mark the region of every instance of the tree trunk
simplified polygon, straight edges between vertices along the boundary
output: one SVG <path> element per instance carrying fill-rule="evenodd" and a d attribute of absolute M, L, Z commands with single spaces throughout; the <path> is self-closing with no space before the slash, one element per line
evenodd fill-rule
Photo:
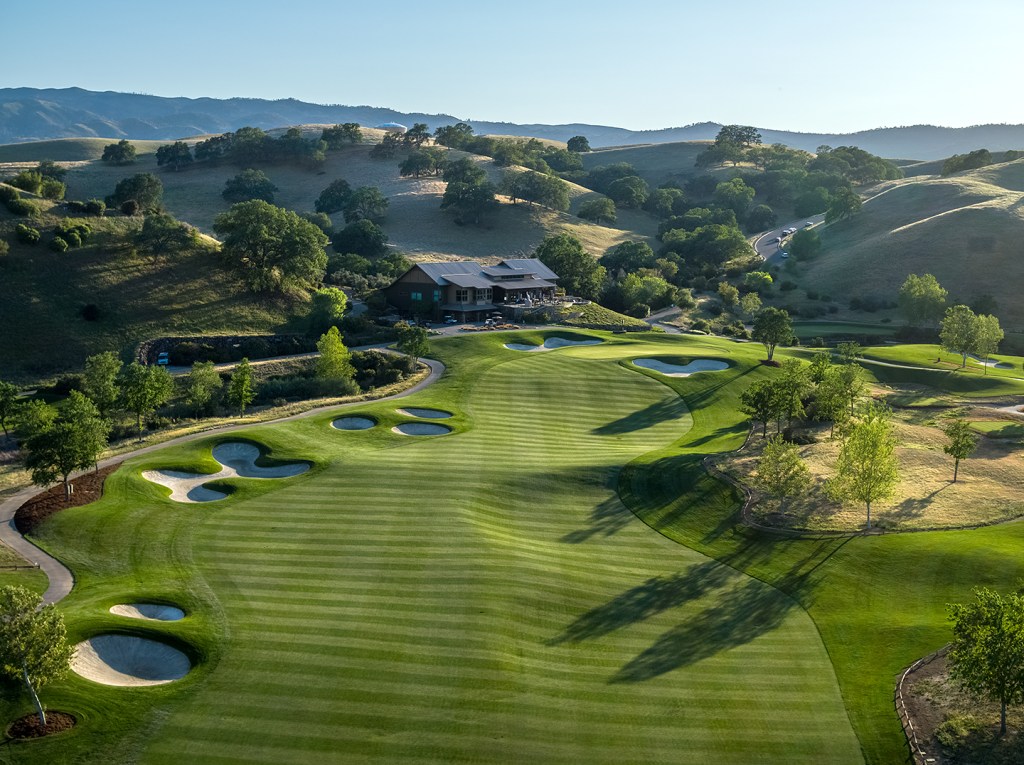
<path fill-rule="evenodd" d="M 956 483 L 957 481 L 958 472 L 959 458 L 955 458 L 954 473 L 953 483 Z"/>
<path fill-rule="evenodd" d="M 987 376 L 987 369 L 988 371 L 990 357 L 986 356 L 984 365 L 984 375 Z"/>
<path fill-rule="evenodd" d="M 966 360 L 967 354 L 968 353 L 964 352 L 962 354 L 962 363 L 961 368 L 965 368 L 966 364 Z"/>
<path fill-rule="evenodd" d="M 46 725 L 46 718 L 44 710 L 28 675 L 27 666 L 23 664 L 23 678 L 37 712 L 40 722 L 44 729 Z"/>
<path fill-rule="evenodd" d="M 1000 736 L 1005 735 L 1006 731 L 1006 701 L 1002 699 L 1001 703 L 1000 724 Z"/>
<path fill-rule="evenodd" d="M 71 492 L 69 479 L 69 475 L 65 474 L 63 477 L 63 482 L 65 498 L 66 503 L 70 503 Z"/>
<path fill-rule="evenodd" d="M 867 514 L 867 529 L 871 530 L 871 504 L 869 500 L 866 504 Z"/>

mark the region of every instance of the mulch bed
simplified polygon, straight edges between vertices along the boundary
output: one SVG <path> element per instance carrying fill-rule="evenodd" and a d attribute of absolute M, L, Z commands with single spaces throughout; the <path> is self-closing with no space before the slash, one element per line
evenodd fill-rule
<path fill-rule="evenodd" d="M 31 533 L 44 521 L 52 515 L 66 508 L 85 505 L 98 500 L 102 495 L 105 478 L 120 467 L 121 462 L 102 469 L 98 472 L 90 472 L 71 481 L 74 489 L 69 502 L 65 500 L 63 484 L 59 484 L 33 497 L 23 504 L 15 513 L 15 526 L 21 534 Z"/>
<path fill-rule="evenodd" d="M 12 723 L 8 730 L 9 737 L 15 739 L 29 739 L 43 737 L 71 729 L 77 722 L 74 716 L 68 713 L 52 711 L 46 714 L 47 723 L 45 728 L 40 725 L 38 717 L 35 713 L 22 717 Z"/>

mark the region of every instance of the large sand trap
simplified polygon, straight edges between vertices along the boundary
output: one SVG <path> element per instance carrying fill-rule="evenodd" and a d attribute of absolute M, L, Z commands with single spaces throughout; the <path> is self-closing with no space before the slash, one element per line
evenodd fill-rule
<path fill-rule="evenodd" d="M 990 359 L 986 360 L 972 354 L 968 354 L 968 357 L 974 360 L 981 365 L 996 369 L 1012 369 L 1014 368 L 1013 364 Z"/>
<path fill-rule="evenodd" d="M 453 416 L 451 412 L 440 410 L 424 408 L 404 408 L 396 410 L 401 414 L 414 417 L 429 419 L 446 419 Z"/>
<path fill-rule="evenodd" d="M 93 637 L 78 644 L 70 667 L 81 676 L 98 683 L 116 686 L 149 686 L 166 684 L 182 678 L 191 670 L 191 662 L 183 652 L 165 643 L 136 636 L 109 634 Z"/>
<path fill-rule="evenodd" d="M 451 428 L 447 426 L 433 423 L 408 422 L 400 424 L 392 428 L 392 431 L 403 435 L 412 436 L 443 435 L 451 432 Z"/>
<path fill-rule="evenodd" d="M 146 479 L 171 489 L 171 499 L 180 502 L 203 502 L 219 500 L 227 497 L 225 493 L 209 488 L 203 485 L 217 479 L 240 477 L 245 478 L 281 478 L 294 476 L 309 470 L 308 463 L 295 463 L 270 467 L 256 465 L 260 452 L 256 445 L 239 442 L 230 442 L 217 445 L 212 451 L 213 458 L 225 467 L 221 471 L 211 474 L 199 474 L 165 470 L 145 471 L 141 474 Z"/>
<path fill-rule="evenodd" d="M 340 430 L 362 430 L 369 429 L 375 426 L 375 421 L 369 418 L 356 416 L 350 416 L 337 419 L 332 422 L 333 427 Z"/>
<path fill-rule="evenodd" d="M 696 359 L 684 365 L 671 364 L 655 359 L 635 359 L 631 362 L 636 366 L 657 372 L 666 376 L 679 377 L 687 377 L 697 372 L 710 371 L 721 371 L 728 368 L 728 363 L 719 360 L 703 359 Z"/>
<path fill-rule="evenodd" d="M 109 609 L 110 613 L 125 617 L 138 619 L 164 621 L 177 621 L 183 619 L 185 614 L 183 610 L 174 606 L 158 604 L 136 603 L 132 604 L 121 604 L 113 606 Z"/>
<path fill-rule="evenodd" d="M 546 339 L 542 345 L 538 346 L 515 343 L 506 343 L 505 347 L 512 350 L 528 352 L 534 352 L 543 351 L 573 346 L 586 346 L 599 344 L 604 341 L 598 339 L 578 340 L 574 340 L 556 337 Z"/>

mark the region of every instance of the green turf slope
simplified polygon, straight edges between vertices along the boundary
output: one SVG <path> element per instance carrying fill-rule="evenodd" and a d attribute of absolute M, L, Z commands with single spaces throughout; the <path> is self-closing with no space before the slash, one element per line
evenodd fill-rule
<path fill-rule="evenodd" d="M 358 408 L 380 420 L 369 432 L 335 432 L 324 417 L 247 431 L 247 436 L 274 447 L 274 456 L 314 458 L 314 471 L 275 490 L 238 480 L 239 493 L 220 503 L 188 506 L 172 503 L 135 475 L 141 466 L 188 467 L 201 464 L 201 446 L 164 450 L 121 471 L 102 503 L 56 517 L 42 532 L 47 545 L 70 558 L 80 582 L 67 604 L 77 635 L 114 622 L 100 608 L 153 586 L 159 595 L 185 601 L 196 624 L 164 629 L 202 644 L 211 659 L 190 681 L 158 691 L 112 691 L 72 679 L 50 692 L 51 706 L 89 704 L 92 714 L 60 751 L 115 746 L 104 711 L 115 709 L 127 743 L 116 744 L 144 762 L 289 763 L 325 762 L 854 763 L 862 761 L 825 648 L 807 614 L 783 593 L 657 534 L 623 507 L 615 492 L 620 466 L 689 433 L 692 415 L 672 389 L 619 361 L 691 346 L 705 355 L 733 356 L 740 347 L 728 343 L 607 338 L 600 346 L 527 354 L 504 349 L 509 335 L 446 339 L 434 345 L 450 371 L 441 383 L 401 404 L 437 406 L 454 412 L 454 434 L 429 440 L 398 436 L 389 429 L 401 419 L 390 402 Z M 729 371 L 703 375 L 711 386 L 750 377 L 748 362 Z M 44 744 L 20 751 L 41 756 L 58 750 Z M 524 333 L 518 340 L 536 342 L 540 333 Z"/>

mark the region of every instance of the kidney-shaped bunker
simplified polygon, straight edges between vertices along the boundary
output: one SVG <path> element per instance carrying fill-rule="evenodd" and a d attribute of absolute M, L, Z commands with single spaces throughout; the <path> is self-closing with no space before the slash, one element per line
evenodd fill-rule
<path fill-rule="evenodd" d="M 166 684 L 185 677 L 191 669 L 191 663 L 186 654 L 170 645 L 159 641 L 131 635 L 104 634 L 95 636 L 78 644 L 70 667 L 81 676 L 102 684 L 117 686 L 146 686 Z"/>
<path fill-rule="evenodd" d="M 145 603 L 133 603 L 131 604 L 121 604 L 112 606 L 109 610 L 112 614 L 130 618 L 163 621 L 178 621 L 185 617 L 184 611 L 177 607 L 163 604 Z"/>
<path fill-rule="evenodd" d="M 413 422 L 407 422 L 395 426 L 392 430 L 397 433 L 408 436 L 421 436 L 444 435 L 450 433 L 452 429 L 447 426 L 435 423 Z"/>
<path fill-rule="evenodd" d="M 447 411 L 427 408 L 417 408 L 409 407 L 396 410 L 401 414 L 409 416 L 427 419 L 446 419 L 452 417 L 452 413 Z"/>
<path fill-rule="evenodd" d="M 337 429 L 350 431 L 355 430 L 362 430 L 369 429 L 375 426 L 375 421 L 367 417 L 353 416 L 346 416 L 333 421 L 332 426 Z"/>
<path fill-rule="evenodd" d="M 673 364 L 655 359 L 640 358 L 642 359 L 634 359 L 632 363 L 636 366 L 651 370 L 666 376 L 679 377 L 687 377 L 697 372 L 712 371 L 722 371 L 729 367 L 728 363 L 720 360 L 708 359 L 696 359 L 684 365 Z"/>

